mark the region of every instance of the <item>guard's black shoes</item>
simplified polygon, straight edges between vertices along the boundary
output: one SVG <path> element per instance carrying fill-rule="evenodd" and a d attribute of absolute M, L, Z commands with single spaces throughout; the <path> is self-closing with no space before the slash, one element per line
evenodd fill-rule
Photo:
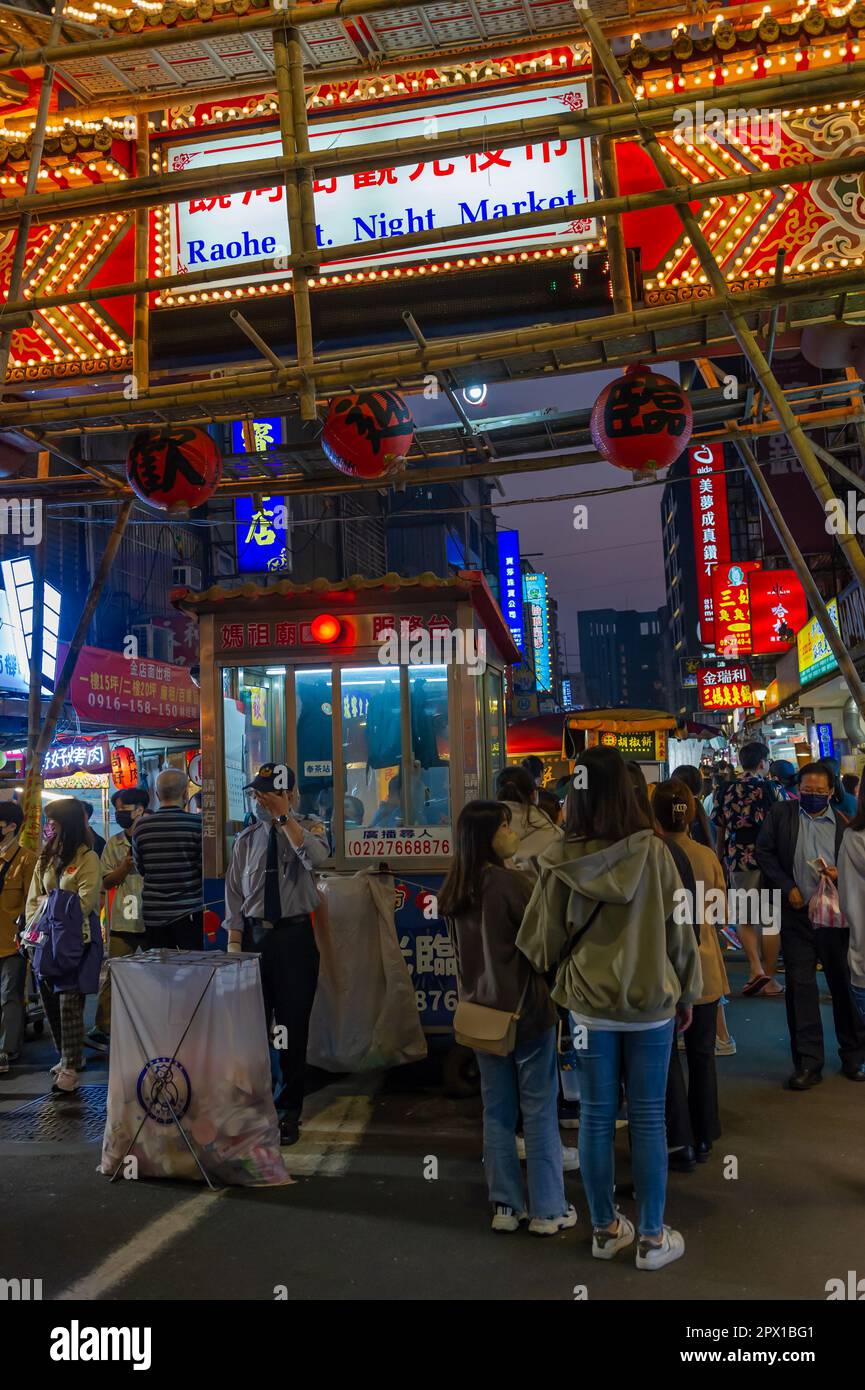
<path fill-rule="evenodd" d="M 669 1154 L 668 1164 L 671 1171 L 684 1172 L 691 1172 L 696 1168 L 697 1156 L 694 1146 L 687 1145 Z"/>
<path fill-rule="evenodd" d="M 295 1145 L 298 1141 L 300 1136 L 300 1130 L 299 1121 L 293 1117 L 282 1117 L 280 1120 L 280 1143 L 283 1147 Z"/>
<path fill-rule="evenodd" d="M 858 1066 L 845 1064 L 842 1068 L 842 1073 L 846 1078 L 856 1082 L 865 1082 L 865 1063 Z"/>
<path fill-rule="evenodd" d="M 699 1141 L 696 1146 L 696 1162 L 703 1163 L 707 1162 L 712 1151 L 712 1143 L 708 1141 Z"/>
<path fill-rule="evenodd" d="M 814 1070 L 804 1069 L 793 1074 L 789 1079 L 787 1084 L 789 1089 L 796 1091 L 805 1091 L 821 1083 L 823 1078 L 821 1070 Z"/>

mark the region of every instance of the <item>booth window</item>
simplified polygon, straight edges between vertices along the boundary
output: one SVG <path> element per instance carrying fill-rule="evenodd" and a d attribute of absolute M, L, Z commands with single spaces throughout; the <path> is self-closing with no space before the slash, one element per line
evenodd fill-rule
<path fill-rule="evenodd" d="M 345 853 L 354 858 L 362 854 L 363 832 L 372 828 L 390 829 L 402 825 L 401 766 L 401 680 L 399 666 L 376 666 L 343 668 L 341 675 L 341 708 L 344 793 Z"/>
<path fill-rule="evenodd" d="M 330 838 L 333 815 L 333 732 L 332 673 L 330 668 L 295 670 L 296 739 L 296 773 L 300 798 L 299 813 L 324 822 Z"/>
<path fill-rule="evenodd" d="M 451 826 L 451 809 L 449 782 L 450 748 L 448 712 L 448 669 L 445 665 L 408 667 L 412 763 L 411 824 L 421 828 Z"/>
<path fill-rule="evenodd" d="M 488 783 L 490 794 L 494 794 L 497 776 L 505 764 L 504 700 L 502 673 L 492 668 L 487 668 L 483 677 L 483 698 L 485 742 L 488 760 Z"/>
<path fill-rule="evenodd" d="M 261 764 L 284 762 L 284 672 L 262 667 L 244 667 L 239 669 L 226 669 L 223 673 L 223 733 L 227 848 L 230 853 L 233 840 L 251 814 L 249 795 L 242 788 L 252 780 Z"/>

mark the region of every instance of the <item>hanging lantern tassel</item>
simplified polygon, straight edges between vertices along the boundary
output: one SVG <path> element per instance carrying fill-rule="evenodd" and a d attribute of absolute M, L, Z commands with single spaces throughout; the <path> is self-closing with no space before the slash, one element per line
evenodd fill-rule
<path fill-rule="evenodd" d="M 635 482 L 649 478 L 670 466 L 687 447 L 693 428 L 693 415 L 689 399 L 677 382 L 650 370 L 646 365 L 633 364 L 623 376 L 604 388 L 593 406 L 590 424 L 592 438 L 599 452 L 614 466 L 631 471 Z"/>

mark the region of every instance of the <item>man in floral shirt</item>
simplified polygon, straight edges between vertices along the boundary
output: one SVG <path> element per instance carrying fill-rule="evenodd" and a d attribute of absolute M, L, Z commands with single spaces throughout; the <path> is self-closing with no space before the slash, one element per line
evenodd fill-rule
<path fill-rule="evenodd" d="M 770 808 L 780 797 L 780 789 L 769 778 L 769 748 L 761 742 L 753 741 L 743 745 L 739 753 L 740 775 L 726 786 L 716 799 L 712 817 L 717 830 L 717 853 L 723 864 L 732 889 L 760 889 L 761 876 L 755 856 L 755 844 L 760 828 Z M 763 935 L 760 926 L 739 922 L 737 929 L 749 962 L 749 979 L 743 990 L 744 995 L 778 995 L 784 991 L 775 978 L 780 941 L 779 935 Z"/>

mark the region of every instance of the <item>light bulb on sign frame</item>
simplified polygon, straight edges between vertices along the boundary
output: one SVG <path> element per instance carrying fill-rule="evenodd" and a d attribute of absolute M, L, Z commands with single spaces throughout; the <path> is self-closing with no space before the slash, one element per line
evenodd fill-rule
<path fill-rule="evenodd" d="M 468 404 L 479 408 L 486 400 L 488 387 L 485 383 L 478 383 L 465 387 L 462 391 L 463 400 Z"/>

